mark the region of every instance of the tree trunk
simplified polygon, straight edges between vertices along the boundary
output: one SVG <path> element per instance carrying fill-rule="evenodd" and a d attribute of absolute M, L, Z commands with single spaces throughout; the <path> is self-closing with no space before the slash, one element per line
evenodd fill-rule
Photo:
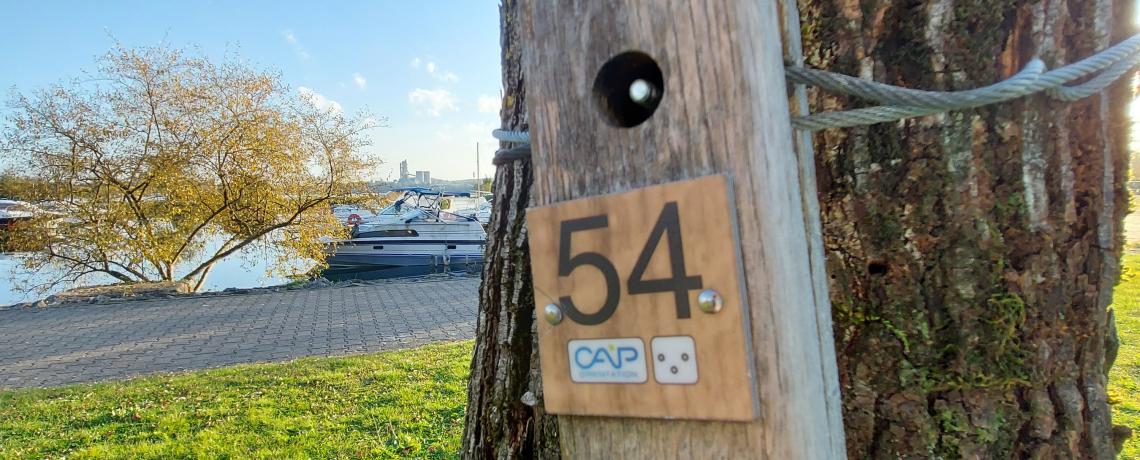
<path fill-rule="evenodd" d="M 202 288 L 204 286 L 204 282 L 207 277 L 215 264 L 211 263 L 203 269 L 197 277 L 197 281 L 191 280 L 187 280 L 194 283 L 192 288 L 192 292 L 199 292 Z"/>
<path fill-rule="evenodd" d="M 1131 96 L 1126 77 L 1103 93 L 1069 104 L 1041 96 L 936 116 L 858 128 L 821 131 L 813 137 L 849 458 L 1112 458 L 1110 409 L 1106 398 L 1105 341 L 1110 332 L 1106 312 L 1119 272 L 1122 219 L 1127 210 L 1128 121 L 1125 110 Z M 1001 2 L 978 0 L 799 0 L 806 65 L 912 88 L 954 90 L 986 85 L 1013 75 L 1036 55 L 1052 68 L 1084 58 L 1130 35 L 1131 2 L 1120 0 L 1056 0 Z M 814 89 L 808 98 L 813 112 L 858 107 L 867 102 Z"/>
<path fill-rule="evenodd" d="M 480 295 L 480 309 L 468 388 L 468 400 L 461 457 L 465 459 L 506 459 L 559 458 L 557 417 L 544 413 L 534 310 L 528 241 L 525 225 L 525 210 L 532 200 L 532 166 L 530 158 L 512 161 L 497 168 L 493 184 L 494 204 L 490 223 Z M 528 130 L 526 99 L 523 84 L 519 0 L 503 0 L 500 8 L 502 60 L 504 94 L 501 114 L 503 130 Z"/>

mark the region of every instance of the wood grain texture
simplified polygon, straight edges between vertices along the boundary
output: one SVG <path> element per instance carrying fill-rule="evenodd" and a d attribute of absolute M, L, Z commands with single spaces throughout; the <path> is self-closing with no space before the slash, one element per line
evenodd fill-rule
<path fill-rule="evenodd" d="M 543 205 L 719 173 L 732 177 L 741 242 L 761 413 L 757 422 L 703 422 L 559 416 L 563 452 L 565 458 L 833 458 L 821 352 L 821 342 L 797 163 L 792 144 L 776 7 L 773 1 L 717 0 L 582 0 L 578 1 L 537 1 L 524 4 L 527 88 L 534 156 L 536 204 Z M 665 76 L 663 102 L 649 121 L 630 129 L 615 128 L 603 121 L 590 92 L 596 71 L 610 57 L 632 48 L 653 56 Z"/>
<path fill-rule="evenodd" d="M 846 458 L 846 444 L 844 431 L 841 392 L 838 377 L 837 358 L 833 333 L 832 308 L 829 292 L 815 164 L 814 148 L 811 131 L 793 130 L 793 143 L 797 160 L 807 240 L 809 246 L 812 281 L 820 339 L 822 373 L 826 387 L 824 400 L 827 405 L 827 420 L 829 427 L 831 446 L 831 458 Z M 800 19 L 796 0 L 777 0 L 785 64 L 800 67 L 804 66 Z M 810 115 L 806 86 L 802 84 L 790 85 L 788 94 L 791 117 Z"/>
<path fill-rule="evenodd" d="M 569 276 L 558 276 L 560 231 L 563 221 L 601 215 L 608 217 L 608 227 L 573 234 L 570 256 L 587 252 L 599 253 L 613 263 L 621 283 L 620 300 L 612 316 L 600 325 L 581 325 L 568 318 L 555 326 L 539 320 L 538 331 L 546 409 L 551 413 L 693 419 L 754 420 L 756 413 L 738 265 L 728 186 L 724 176 L 720 175 L 530 209 L 527 215 L 536 304 L 539 309 L 568 295 L 583 313 L 594 313 L 606 302 L 606 283 L 599 270 L 592 268 L 575 269 Z M 640 383 L 573 383 L 567 346 L 571 339 L 642 338 L 647 357 L 657 354 L 650 348 L 653 337 L 688 336 L 694 339 L 699 380 L 694 384 L 659 384 L 653 376 L 658 363 L 650 358 L 647 381 Z M 626 284 L 666 203 L 675 203 L 680 220 L 680 237 L 686 276 L 700 276 L 702 288 L 688 291 L 689 318 L 678 318 L 674 291 L 631 295 Z M 670 268 L 671 249 L 664 239 L 658 240 L 643 280 L 670 279 L 678 275 Z M 708 314 L 699 310 L 696 298 L 702 289 L 712 289 L 721 294 L 724 304 L 720 313 Z"/>

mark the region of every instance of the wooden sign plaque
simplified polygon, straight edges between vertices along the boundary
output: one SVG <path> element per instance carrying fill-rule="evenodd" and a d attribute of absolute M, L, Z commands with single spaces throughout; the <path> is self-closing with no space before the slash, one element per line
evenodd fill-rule
<path fill-rule="evenodd" d="M 565 414 L 744 421 L 757 418 L 759 407 L 754 384 L 746 305 L 743 298 L 738 239 L 727 178 L 718 175 L 533 208 L 527 211 L 546 411 Z M 718 312 L 708 313 L 699 308 L 698 297 L 704 290 L 716 291 L 723 304 Z M 556 305 L 563 317 L 555 326 L 544 318 L 547 305 Z"/>

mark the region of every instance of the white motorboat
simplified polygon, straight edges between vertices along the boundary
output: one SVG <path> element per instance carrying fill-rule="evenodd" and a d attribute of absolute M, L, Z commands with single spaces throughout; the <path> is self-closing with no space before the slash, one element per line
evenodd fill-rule
<path fill-rule="evenodd" d="M 0 199 L 0 228 L 7 228 L 17 222 L 31 219 L 38 213 L 36 207 L 26 202 L 4 199 Z"/>
<path fill-rule="evenodd" d="M 425 202 L 419 191 L 412 191 L 395 203 L 365 220 L 363 216 L 353 220 L 351 238 L 329 243 L 327 250 L 330 255 L 326 260 L 332 272 L 389 269 L 407 267 L 464 267 L 482 264 L 486 233 L 477 219 L 427 207 L 421 207 L 415 204 L 438 203 L 438 200 Z"/>
<path fill-rule="evenodd" d="M 456 214 L 463 214 L 454 210 L 477 205 L 478 201 L 468 193 L 462 193 L 444 192 L 436 189 L 417 187 L 394 189 L 389 193 L 397 193 L 398 198 L 390 205 L 376 212 L 369 209 L 350 205 L 337 205 L 333 207 L 333 213 L 336 218 L 347 225 L 356 225 L 398 221 L 418 209 L 424 209 L 432 211 L 446 211 Z"/>
<path fill-rule="evenodd" d="M 488 201 L 485 201 L 476 207 L 457 211 L 454 213 L 461 215 L 474 218 L 486 227 L 489 223 L 491 214 L 492 202 Z"/>

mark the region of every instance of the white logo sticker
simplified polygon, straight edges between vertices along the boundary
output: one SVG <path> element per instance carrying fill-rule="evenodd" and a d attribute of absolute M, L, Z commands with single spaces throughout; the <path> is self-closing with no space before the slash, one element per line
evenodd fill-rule
<path fill-rule="evenodd" d="M 639 338 L 571 340 L 568 345 L 571 379 L 578 383 L 645 383 L 648 377 L 644 342 Z"/>
<path fill-rule="evenodd" d="M 696 384 L 699 378 L 696 357 L 695 343 L 691 336 L 668 336 L 666 337 L 656 337 L 651 340 L 651 347 L 653 355 L 655 380 L 662 384 Z"/>

